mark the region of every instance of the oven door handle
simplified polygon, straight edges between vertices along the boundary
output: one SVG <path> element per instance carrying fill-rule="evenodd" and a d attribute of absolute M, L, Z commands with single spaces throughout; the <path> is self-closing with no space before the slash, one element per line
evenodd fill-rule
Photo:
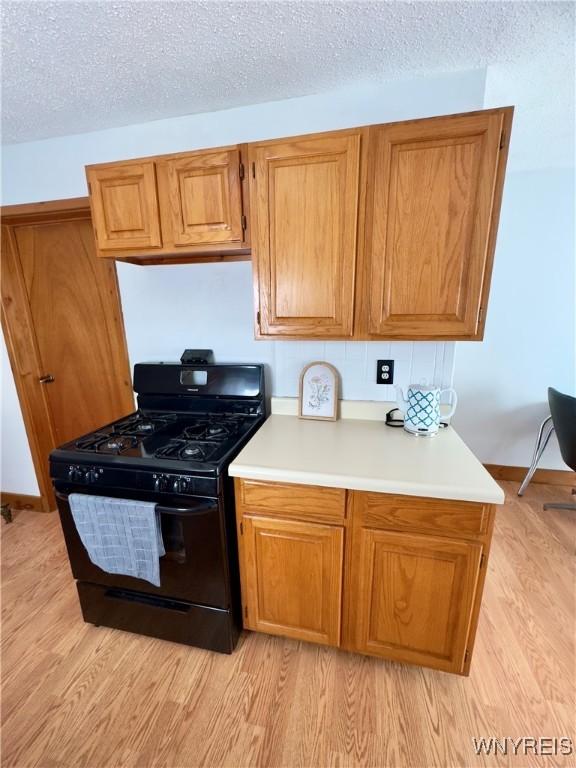
<path fill-rule="evenodd" d="M 218 504 L 216 500 L 209 500 L 190 507 L 169 507 L 157 504 L 156 507 L 156 511 L 161 514 L 175 515 L 192 514 L 200 514 L 217 508 Z M 55 490 L 54 493 L 57 498 L 67 503 L 69 503 L 68 495 Z"/>
<path fill-rule="evenodd" d="M 217 508 L 217 502 L 213 500 L 201 503 L 193 507 L 168 507 L 160 505 L 156 505 L 156 511 L 161 514 L 171 514 L 175 515 L 192 514 L 199 514 L 210 511 Z"/>

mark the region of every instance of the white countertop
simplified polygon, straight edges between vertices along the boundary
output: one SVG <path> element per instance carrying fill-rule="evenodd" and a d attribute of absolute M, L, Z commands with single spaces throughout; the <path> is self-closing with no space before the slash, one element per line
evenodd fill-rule
<path fill-rule="evenodd" d="M 282 415 L 274 411 L 292 411 L 285 401 L 278 401 L 270 417 L 230 465 L 229 475 L 249 479 L 337 487 L 348 489 L 500 504 L 504 502 L 504 492 L 451 427 L 441 430 L 436 437 L 426 438 L 413 436 L 402 429 L 386 427 L 381 417 L 382 405 L 376 412 L 378 419 L 344 418 L 334 422 L 305 420 L 292 415 Z M 371 413 L 369 408 L 355 413 Z"/>

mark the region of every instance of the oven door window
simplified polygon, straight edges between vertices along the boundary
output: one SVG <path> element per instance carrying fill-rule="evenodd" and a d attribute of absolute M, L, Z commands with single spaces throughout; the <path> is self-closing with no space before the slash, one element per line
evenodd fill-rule
<path fill-rule="evenodd" d="M 160 515 L 162 536 L 165 552 L 163 559 L 170 560 L 180 564 L 186 563 L 186 551 L 183 526 L 181 519 L 173 515 L 165 515 Z"/>

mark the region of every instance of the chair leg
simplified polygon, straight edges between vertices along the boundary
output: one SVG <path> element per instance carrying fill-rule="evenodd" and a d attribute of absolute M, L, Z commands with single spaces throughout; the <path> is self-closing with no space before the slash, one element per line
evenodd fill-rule
<path fill-rule="evenodd" d="M 553 509 L 572 510 L 576 511 L 576 503 L 547 503 L 543 505 L 543 510 Z"/>
<path fill-rule="evenodd" d="M 9 504 L 2 504 L 0 508 L 0 513 L 5 522 L 8 523 L 14 522 L 13 521 L 12 511 Z"/>
<path fill-rule="evenodd" d="M 554 427 L 552 423 L 552 417 L 548 416 L 540 425 L 531 463 L 527 473 L 518 491 L 517 495 L 522 496 L 533 476 L 536 470 L 539 460 L 549 441 L 551 435 L 554 431 Z"/>

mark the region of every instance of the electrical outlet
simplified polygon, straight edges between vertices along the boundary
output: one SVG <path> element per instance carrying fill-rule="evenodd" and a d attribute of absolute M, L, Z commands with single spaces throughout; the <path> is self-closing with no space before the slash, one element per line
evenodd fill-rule
<path fill-rule="evenodd" d="M 394 378 L 394 360 L 377 360 L 377 368 L 376 383 L 381 384 L 393 384 Z"/>

